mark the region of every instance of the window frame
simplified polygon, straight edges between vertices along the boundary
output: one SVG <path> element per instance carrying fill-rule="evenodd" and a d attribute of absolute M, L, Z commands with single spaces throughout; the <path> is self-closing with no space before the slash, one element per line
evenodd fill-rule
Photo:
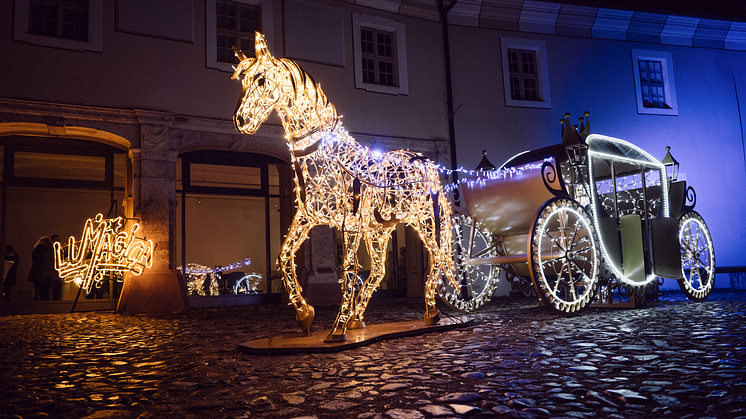
<path fill-rule="evenodd" d="M 404 24 L 380 17 L 362 14 L 352 13 L 353 48 L 354 54 L 355 88 L 372 92 L 396 95 L 409 95 L 408 87 L 405 28 Z M 394 80 L 395 86 L 364 82 L 363 73 L 363 57 L 361 42 L 361 28 L 366 28 L 391 33 L 393 38 L 392 46 L 394 50 Z"/>
<path fill-rule="evenodd" d="M 36 45 L 78 51 L 83 51 L 102 52 L 103 4 L 103 0 L 89 0 L 88 7 L 88 40 L 84 41 L 58 37 L 29 33 L 29 24 L 30 2 L 33 0 L 15 0 L 14 9 L 13 39 L 17 41 L 26 42 Z"/>
<path fill-rule="evenodd" d="M 217 61 L 217 0 L 206 0 L 205 27 L 205 49 L 206 67 L 232 73 L 236 64 Z M 229 0 L 238 3 L 260 7 L 260 26 L 264 35 L 269 49 L 273 51 L 273 18 L 273 10 L 272 0 Z"/>
<path fill-rule="evenodd" d="M 500 37 L 502 63 L 503 81 L 505 105 L 513 107 L 551 108 L 551 101 L 545 41 Z M 511 89 L 511 75 L 509 61 L 509 50 L 530 51 L 534 51 L 537 82 L 537 94 L 538 100 L 513 99 Z"/>
<path fill-rule="evenodd" d="M 665 51 L 659 51 L 641 50 L 631 49 L 633 70 L 635 85 L 635 94 L 638 114 L 669 115 L 674 116 L 678 116 L 678 108 L 672 62 L 672 53 Z M 670 108 L 645 107 L 643 103 L 642 86 L 639 67 L 641 61 L 655 61 L 661 63 L 665 102 Z"/>

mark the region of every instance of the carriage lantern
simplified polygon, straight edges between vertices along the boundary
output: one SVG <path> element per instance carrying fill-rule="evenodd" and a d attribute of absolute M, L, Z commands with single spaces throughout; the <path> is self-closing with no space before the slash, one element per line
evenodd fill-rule
<path fill-rule="evenodd" d="M 670 150 L 670 146 L 666 146 L 667 153 L 662 162 L 665 167 L 667 176 L 669 182 L 673 182 L 677 181 L 679 170 L 679 162 L 671 155 Z"/>

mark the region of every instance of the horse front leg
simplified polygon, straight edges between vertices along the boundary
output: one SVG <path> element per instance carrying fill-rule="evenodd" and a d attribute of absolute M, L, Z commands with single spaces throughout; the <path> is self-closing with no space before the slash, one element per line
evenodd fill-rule
<path fill-rule="evenodd" d="M 325 338 L 324 342 L 343 342 L 347 340 L 346 331 L 348 325 L 354 314 L 355 295 L 359 293 L 359 289 L 361 284 L 358 274 L 357 249 L 358 249 L 360 240 L 360 233 L 356 232 L 353 233 L 345 232 L 343 239 L 346 245 L 346 249 L 343 264 L 342 278 L 339 280 L 342 284 L 343 298 L 339 308 L 338 314 L 334 322 L 333 327 L 329 335 Z"/>
<path fill-rule="evenodd" d="M 436 306 L 435 295 L 441 269 L 442 258 L 447 257 L 446 252 L 443 252 L 436 236 L 436 231 L 431 226 L 425 225 L 419 225 L 417 229 L 422 240 L 428 252 L 429 266 L 429 272 L 425 286 L 425 295 L 426 311 L 424 317 L 424 321 L 426 325 L 433 325 L 438 323 L 441 318 L 439 311 Z"/>
<path fill-rule="evenodd" d="M 386 252 L 391 233 L 395 227 L 389 227 L 366 235 L 365 240 L 366 247 L 371 259 L 371 273 L 364 282 L 360 293 L 356 296 L 355 309 L 355 316 L 353 322 L 350 327 L 365 328 L 363 316 L 373 292 L 377 289 L 386 273 Z"/>
<path fill-rule="evenodd" d="M 283 244 L 279 258 L 279 266 L 283 276 L 283 280 L 285 288 L 289 296 L 289 302 L 293 305 L 296 310 L 296 318 L 302 331 L 306 336 L 310 336 L 310 325 L 314 318 L 315 312 L 314 308 L 305 301 L 301 294 L 302 289 L 298 281 L 295 260 L 295 256 L 298 250 L 307 238 L 312 226 L 308 222 L 299 210 L 294 218 L 286 238 Z"/>

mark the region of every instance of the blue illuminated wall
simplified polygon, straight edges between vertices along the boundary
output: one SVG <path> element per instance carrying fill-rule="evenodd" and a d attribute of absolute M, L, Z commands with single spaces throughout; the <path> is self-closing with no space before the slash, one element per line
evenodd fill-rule
<path fill-rule="evenodd" d="M 485 148 L 492 163 L 498 165 L 518 152 L 560 142 L 560 120 L 566 112 L 571 113 L 571 121 L 575 121 L 585 111 L 590 111 L 591 132 L 624 139 L 641 147 L 661 160 L 665 155 L 667 145 L 680 164 L 682 175 L 697 192 L 696 210 L 703 216 L 713 234 L 717 267 L 746 267 L 746 217 L 742 214 L 746 204 L 746 169 L 741 120 L 746 121 L 746 98 L 746 52 L 712 48 L 700 48 L 625 41 L 564 36 L 453 26 L 450 30 L 454 81 L 454 99 L 458 164 L 469 169 L 476 167 Z M 547 109 L 506 106 L 504 98 L 500 46 L 500 37 L 520 38 L 545 41 L 552 106 Z M 631 49 L 671 52 L 678 106 L 678 116 L 638 114 Z M 728 274 L 719 274 L 716 287 L 730 287 Z M 665 285 L 678 288 L 674 282 Z"/>

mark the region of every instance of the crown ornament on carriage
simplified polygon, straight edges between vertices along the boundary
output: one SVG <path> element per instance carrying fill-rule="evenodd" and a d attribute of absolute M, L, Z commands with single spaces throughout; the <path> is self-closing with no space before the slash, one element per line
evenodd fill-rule
<path fill-rule="evenodd" d="M 561 142 L 565 145 L 567 155 L 571 165 L 581 165 L 585 164 L 587 156 L 587 146 L 585 140 L 590 135 L 589 112 L 587 111 L 578 119 L 579 125 L 570 125 L 570 113 L 566 113 L 561 120 Z"/>

